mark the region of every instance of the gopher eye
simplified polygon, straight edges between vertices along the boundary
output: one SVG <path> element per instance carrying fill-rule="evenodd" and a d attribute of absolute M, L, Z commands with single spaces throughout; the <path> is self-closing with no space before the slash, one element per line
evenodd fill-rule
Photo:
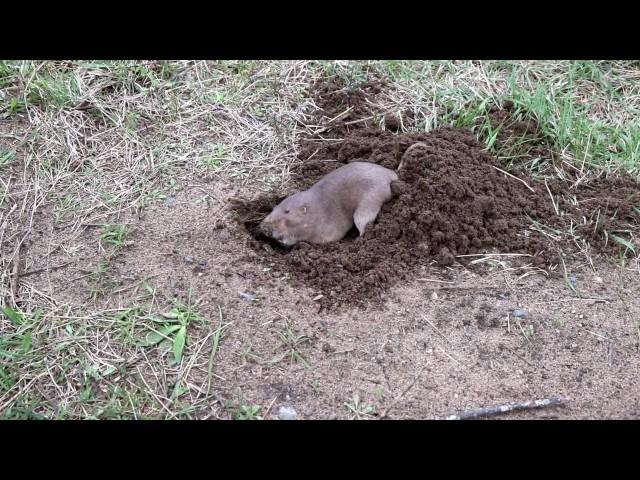
<path fill-rule="evenodd" d="M 289 209 L 285 209 L 284 213 L 287 214 L 291 213 L 290 212 L 290 210 Z"/>

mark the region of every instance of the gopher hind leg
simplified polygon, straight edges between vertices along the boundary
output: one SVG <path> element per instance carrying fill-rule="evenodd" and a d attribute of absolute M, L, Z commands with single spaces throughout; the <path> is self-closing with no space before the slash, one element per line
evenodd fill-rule
<path fill-rule="evenodd" d="M 354 222 L 359 232 L 359 236 L 362 236 L 368 224 L 372 223 L 376 218 L 380 210 L 382 204 L 378 201 L 369 201 L 361 203 L 354 213 Z"/>

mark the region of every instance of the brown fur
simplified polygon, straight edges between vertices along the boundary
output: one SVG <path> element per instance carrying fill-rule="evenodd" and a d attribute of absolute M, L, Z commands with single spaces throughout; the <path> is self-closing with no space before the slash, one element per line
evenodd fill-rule
<path fill-rule="evenodd" d="M 302 241 L 312 243 L 328 243 L 342 239 L 355 224 L 361 237 L 368 225 L 375 220 L 383 204 L 392 197 L 390 183 L 399 179 L 395 172 L 374 163 L 362 162 L 352 162 L 341 167 L 324 176 L 308 190 L 292 194 L 278 205 L 273 210 L 263 221 L 260 226 L 264 233 L 274 238 L 285 245 L 290 246 Z"/>

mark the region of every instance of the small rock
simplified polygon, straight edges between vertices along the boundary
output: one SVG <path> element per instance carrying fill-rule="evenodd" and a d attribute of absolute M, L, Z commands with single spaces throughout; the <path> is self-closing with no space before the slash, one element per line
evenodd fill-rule
<path fill-rule="evenodd" d="M 602 283 L 603 281 L 602 277 L 596 276 L 594 279 L 595 282 L 598 283 Z"/>
<path fill-rule="evenodd" d="M 570 276 L 569 279 L 570 284 L 575 288 L 577 284 L 577 280 L 575 276 Z"/>
<path fill-rule="evenodd" d="M 248 302 L 251 302 L 256 299 L 255 295 L 248 293 L 240 291 L 238 291 L 238 293 L 239 297 Z"/>
<path fill-rule="evenodd" d="M 510 292 L 500 292 L 496 294 L 496 298 L 497 298 L 501 300 L 505 300 L 509 298 L 510 296 Z"/>
<path fill-rule="evenodd" d="M 438 295 L 437 292 L 433 291 L 431 295 L 431 299 L 434 300 L 434 301 L 438 299 Z"/>
<path fill-rule="evenodd" d="M 166 206 L 172 206 L 176 204 L 177 203 L 177 199 L 173 196 L 169 196 L 165 199 L 164 204 Z"/>
<path fill-rule="evenodd" d="M 183 257 L 185 262 L 188 263 L 194 263 L 194 258 L 190 256 L 185 256 Z"/>
<path fill-rule="evenodd" d="M 311 300 L 316 301 L 317 301 L 323 298 L 325 296 L 321 294 L 320 294 L 316 296 Z"/>
<path fill-rule="evenodd" d="M 280 407 L 277 415 L 280 420 L 296 420 L 297 418 L 297 413 L 293 407 L 287 407 L 283 406 L 281 407 Z"/>
<path fill-rule="evenodd" d="M 325 342 L 322 346 L 322 351 L 326 353 L 331 353 L 335 351 L 335 347 L 334 349 L 329 343 Z"/>
<path fill-rule="evenodd" d="M 514 309 L 513 311 L 512 309 L 511 315 L 514 317 L 521 318 L 525 318 L 528 316 L 528 312 L 524 310 L 520 309 Z"/>

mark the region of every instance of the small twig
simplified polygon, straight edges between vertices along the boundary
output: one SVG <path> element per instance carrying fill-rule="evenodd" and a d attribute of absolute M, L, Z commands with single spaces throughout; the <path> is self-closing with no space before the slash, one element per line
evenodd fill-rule
<path fill-rule="evenodd" d="M 20 275 L 19 269 L 20 257 L 20 251 L 22 243 L 24 237 L 18 244 L 15 250 L 13 257 L 13 267 L 11 276 L 12 280 L 10 285 L 11 291 L 11 296 L 14 304 L 18 295 Z"/>
<path fill-rule="evenodd" d="M 426 366 L 423 366 L 406 388 L 398 395 L 395 398 L 391 403 L 382 413 L 379 418 L 382 419 L 386 417 L 388 413 L 398 402 L 415 384 L 420 377 Z"/>
<path fill-rule="evenodd" d="M 523 336 L 527 342 L 531 343 L 531 341 L 526 334 L 518 318 L 516 317 L 514 317 L 515 320 Z"/>
<path fill-rule="evenodd" d="M 348 349 L 339 351 L 331 352 L 330 355 L 336 355 L 345 353 L 349 353 L 355 350 L 355 348 L 350 348 L 352 349 Z"/>
<path fill-rule="evenodd" d="M 387 110 L 381 112 L 377 114 L 362 118 L 343 123 L 344 126 L 350 125 L 363 122 L 374 119 L 377 117 L 382 117 L 390 113 L 393 113 L 397 111 L 397 108 L 393 107 L 395 108 Z"/>
<path fill-rule="evenodd" d="M 558 206 L 556 203 L 550 190 L 547 183 L 547 181 L 545 178 L 545 185 L 551 199 L 556 215 L 559 215 L 559 211 Z"/>
<path fill-rule="evenodd" d="M 454 357 L 449 353 L 441 346 L 440 345 L 436 345 L 436 347 L 450 359 L 456 363 L 464 367 L 468 367 L 469 366 L 459 360 Z"/>
<path fill-rule="evenodd" d="M 40 273 L 46 271 L 50 271 L 50 272 L 58 269 L 63 268 L 75 262 L 71 261 L 60 265 L 51 267 L 47 269 L 48 268 L 42 268 L 34 270 L 29 271 L 21 274 L 21 277 L 25 278 L 24 277 Z"/>
<path fill-rule="evenodd" d="M 14 401 L 21 395 L 30 388 L 32 384 L 38 380 L 41 377 L 47 373 L 43 372 L 30 380 L 28 384 L 22 388 L 12 397 L 2 405 L 0 405 L 0 414 Z M 4 400 L 4 399 L 8 394 L 11 390 L 11 388 L 4 396 L 0 398 L 0 401 Z"/>
<path fill-rule="evenodd" d="M 492 415 L 497 415 L 517 410 L 523 410 L 539 408 L 550 406 L 564 405 L 569 399 L 563 398 L 551 398 L 549 399 L 536 400 L 519 403 L 513 403 L 493 407 L 473 409 L 445 417 L 446 420 L 463 420 Z"/>
<path fill-rule="evenodd" d="M 488 286 L 442 286 L 434 291 L 450 291 L 461 290 L 466 291 L 481 290 L 485 291 L 486 290 L 500 290 L 500 287 Z"/>
<path fill-rule="evenodd" d="M 268 407 L 263 417 L 264 418 L 266 419 L 267 417 L 278 397 L 277 395 L 276 395 Z"/>
<path fill-rule="evenodd" d="M 532 255 L 530 254 L 507 253 L 486 253 L 484 254 L 473 254 L 457 255 L 456 258 L 470 257 L 499 256 L 523 256 L 532 257 Z"/>
<path fill-rule="evenodd" d="M 610 339 L 607 345 L 607 354 L 608 364 L 611 369 L 614 366 L 615 360 L 615 350 L 613 342 Z"/>
<path fill-rule="evenodd" d="M 568 302 L 575 301 L 592 301 L 596 303 L 604 303 L 611 302 L 612 299 L 604 297 L 598 298 L 600 297 L 572 297 L 574 298 L 569 298 L 557 300 L 552 300 L 541 302 L 535 302 L 530 305 L 538 305 L 556 303 Z"/>
<path fill-rule="evenodd" d="M 510 352 L 515 356 L 526 363 L 530 366 L 534 367 L 534 365 L 525 358 L 520 355 L 515 351 L 506 345 L 504 344 L 500 344 L 500 346 L 506 349 Z M 509 328 L 509 334 L 510 332 L 510 326 Z"/>
<path fill-rule="evenodd" d="M 314 132 L 313 131 L 314 136 L 316 134 L 322 133 L 333 127 L 330 124 L 339 119 L 343 117 L 350 112 L 353 108 L 353 106 L 351 106 L 341 113 L 326 122 L 325 126 Z"/>
<path fill-rule="evenodd" d="M 451 343 L 449 339 L 433 324 L 430 320 L 423 315 L 422 314 L 422 318 L 439 334 L 443 339 L 449 343 Z"/>
<path fill-rule="evenodd" d="M 449 284 L 453 284 L 456 282 L 451 281 L 447 281 L 435 279 L 422 278 L 418 278 L 417 281 L 428 282 L 440 283 Z"/>
<path fill-rule="evenodd" d="M 532 192 L 535 193 L 535 190 L 531 187 L 523 180 L 499 168 L 495 166 L 493 166 L 493 168 L 522 183 Z"/>

